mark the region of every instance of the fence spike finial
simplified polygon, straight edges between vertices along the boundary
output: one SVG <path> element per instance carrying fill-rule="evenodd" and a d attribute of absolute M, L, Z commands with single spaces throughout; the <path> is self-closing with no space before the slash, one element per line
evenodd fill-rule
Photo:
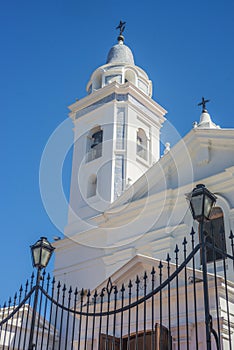
<path fill-rule="evenodd" d="M 122 283 L 122 286 L 120 291 L 123 293 L 124 293 L 125 289 L 124 283 Z"/>
<path fill-rule="evenodd" d="M 195 234 L 194 228 L 192 227 L 190 234 L 192 237 L 193 238 Z"/>
<path fill-rule="evenodd" d="M 166 261 L 169 263 L 171 260 L 169 253 L 167 255 Z"/>
<path fill-rule="evenodd" d="M 160 270 L 162 270 L 163 266 L 161 259 L 158 267 Z"/>
<path fill-rule="evenodd" d="M 140 281 L 138 274 L 136 277 L 135 283 L 138 285 L 139 285 Z"/>
<path fill-rule="evenodd" d="M 176 257 L 175 255 L 176 265 L 178 268 L 178 257 L 179 249 L 177 243 L 176 245 L 175 252 L 174 250 Z"/>

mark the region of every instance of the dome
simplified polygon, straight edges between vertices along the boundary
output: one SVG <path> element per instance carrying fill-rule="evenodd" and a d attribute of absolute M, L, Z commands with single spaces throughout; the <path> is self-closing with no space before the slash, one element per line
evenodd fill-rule
<path fill-rule="evenodd" d="M 123 40 L 119 40 L 118 44 L 114 45 L 110 50 L 108 54 L 107 60 L 106 64 L 113 63 L 124 63 L 132 65 L 134 65 L 134 58 L 131 49 L 127 46 L 123 44 Z"/>

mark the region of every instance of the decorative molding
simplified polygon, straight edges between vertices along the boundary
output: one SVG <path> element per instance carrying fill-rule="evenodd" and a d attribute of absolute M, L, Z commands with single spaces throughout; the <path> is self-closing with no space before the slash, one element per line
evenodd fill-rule
<path fill-rule="evenodd" d="M 164 115 L 168 112 L 151 98 L 145 94 L 133 84 L 129 82 L 122 85 L 116 82 L 114 82 L 106 86 L 87 96 L 76 102 L 68 107 L 71 112 L 69 115 L 74 121 L 77 112 L 87 107 L 112 94 L 113 93 L 123 95 L 129 94 L 135 98 L 143 105 L 146 106 L 151 111 L 157 114 L 162 120 L 162 122 L 165 120 Z"/>

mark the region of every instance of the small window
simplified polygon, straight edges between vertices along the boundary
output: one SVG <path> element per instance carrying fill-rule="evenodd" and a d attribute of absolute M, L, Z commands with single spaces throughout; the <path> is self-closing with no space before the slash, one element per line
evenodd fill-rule
<path fill-rule="evenodd" d="M 87 160 L 88 162 L 98 158 L 102 156 L 102 150 L 103 134 L 103 130 L 99 127 L 96 128 L 91 130 L 91 131 L 88 136 L 87 145 Z"/>
<path fill-rule="evenodd" d="M 209 246 L 207 246 L 206 251 L 206 255 L 207 263 L 223 259 L 223 257 L 221 253 L 215 250 L 215 248 L 217 248 L 222 251 L 226 253 L 226 244 L 225 237 L 224 222 L 222 209 L 218 207 L 214 207 L 212 210 L 210 217 L 210 220 L 204 223 L 204 234 L 206 238 L 207 243 L 209 243 Z"/>
<path fill-rule="evenodd" d="M 97 176 L 93 174 L 93 175 L 90 176 L 88 180 L 87 193 L 87 198 L 89 198 L 95 196 L 97 191 Z"/>
<path fill-rule="evenodd" d="M 139 128 L 137 132 L 137 155 L 141 157 L 142 158 L 147 161 L 148 159 L 148 151 L 147 142 L 148 144 L 147 137 L 145 131 L 141 128 Z"/>

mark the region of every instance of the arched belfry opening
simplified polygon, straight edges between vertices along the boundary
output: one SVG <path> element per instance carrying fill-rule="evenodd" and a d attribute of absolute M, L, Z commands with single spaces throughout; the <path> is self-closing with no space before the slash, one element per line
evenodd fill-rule
<path fill-rule="evenodd" d="M 100 126 L 98 126 L 90 130 L 89 134 L 88 132 L 87 143 L 87 162 L 91 161 L 98 158 L 102 156 L 102 151 L 103 135 L 103 131 Z"/>
<path fill-rule="evenodd" d="M 125 78 L 124 82 L 126 83 L 127 82 L 132 82 L 130 83 L 136 84 L 136 75 L 132 70 L 128 69 L 127 69 L 125 73 Z"/>
<path fill-rule="evenodd" d="M 148 160 L 148 144 L 147 136 L 145 132 L 142 128 L 139 128 L 137 132 L 137 155 L 145 160 Z"/>

